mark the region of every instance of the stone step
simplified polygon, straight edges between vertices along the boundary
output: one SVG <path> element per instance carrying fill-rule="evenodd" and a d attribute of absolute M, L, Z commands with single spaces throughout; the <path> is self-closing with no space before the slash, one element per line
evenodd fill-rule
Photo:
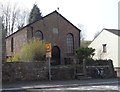
<path fill-rule="evenodd" d="M 85 76 L 84 73 L 77 73 L 76 75 L 76 79 L 91 79 L 91 77 Z"/>

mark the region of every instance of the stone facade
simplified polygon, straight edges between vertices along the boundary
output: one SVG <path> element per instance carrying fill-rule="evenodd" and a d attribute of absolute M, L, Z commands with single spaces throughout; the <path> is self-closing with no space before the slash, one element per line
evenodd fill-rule
<path fill-rule="evenodd" d="M 38 31 L 40 31 L 42 36 L 42 39 L 48 42 L 51 42 L 52 44 L 52 48 L 56 47 L 55 49 L 57 48 L 59 52 L 59 57 L 61 62 L 60 63 L 64 62 L 64 59 L 67 57 L 71 58 L 73 57 L 73 53 L 68 53 L 67 40 L 67 35 L 70 34 L 73 36 L 73 50 L 79 47 L 80 47 L 80 30 L 76 27 L 70 22 L 60 14 L 56 11 L 53 12 L 47 15 L 41 19 L 33 23 L 29 24 L 16 32 L 6 38 L 6 46 L 7 56 L 11 56 L 11 52 L 19 52 L 19 51 L 24 44 L 25 43 L 30 39 L 34 37 L 35 37 L 36 34 L 34 34 Z M 13 51 L 11 51 L 11 42 L 14 42 L 12 43 L 13 45 Z M 10 40 L 13 39 L 13 41 Z M 69 39 L 68 40 L 69 42 Z"/>
<path fill-rule="evenodd" d="M 6 52 L 7 56 L 11 56 L 12 55 L 11 46 L 11 41 L 12 43 L 11 39 L 13 38 L 13 52 L 18 52 L 21 48 L 27 41 L 27 28 L 25 28 L 23 29 L 18 32 L 14 33 L 10 36 L 6 38 Z"/>
<path fill-rule="evenodd" d="M 2 79 L 3 83 L 10 82 L 25 81 L 45 80 L 49 80 L 48 71 L 48 63 L 45 61 L 41 61 L 37 62 L 4 62 L 2 66 L 3 70 L 2 68 L 3 75 L 2 73 Z M 74 79 L 74 67 L 72 66 L 61 66 L 59 67 L 51 67 L 52 80 L 65 80 Z"/>
<path fill-rule="evenodd" d="M 112 60 L 97 60 L 95 61 L 87 61 L 85 65 L 86 67 L 86 75 L 88 76 L 92 76 L 94 79 L 95 75 L 94 76 L 95 72 L 94 72 L 96 69 L 101 70 L 99 69 L 103 69 L 104 74 L 104 78 L 108 78 L 117 77 L 117 74 L 115 70 L 114 71 L 113 62 Z"/>
<path fill-rule="evenodd" d="M 74 74 L 74 67 L 72 66 L 61 66 L 59 67 L 51 67 L 51 74 L 52 78 L 50 79 L 55 80 L 68 80 L 75 79 Z M 61 75 L 62 75 L 62 76 L 61 77 Z"/>
<path fill-rule="evenodd" d="M 43 61 L 39 61 L 41 62 L 7 62 L 3 63 L 2 67 L 2 71 L 3 75 L 2 73 L 3 78 L 2 76 L 3 83 L 6 82 L 12 82 L 21 81 L 25 81 L 40 80 L 48 80 L 48 67 L 47 69 L 48 65 L 47 62 Z"/>
<path fill-rule="evenodd" d="M 115 78 L 116 76 L 116 74 L 114 70 L 113 65 L 111 60 L 102 60 L 100 61 L 95 61 L 87 63 L 87 62 L 82 65 L 76 64 L 78 65 L 69 65 L 65 66 L 67 65 L 52 66 L 51 69 L 51 74 L 52 78 L 50 79 L 55 80 L 66 80 L 77 79 L 92 78 L 96 78 L 94 74 L 94 69 L 99 68 L 103 68 L 104 70 L 104 77 L 102 78 Z M 2 73 L 3 73 L 2 76 L 3 83 L 5 82 L 9 82 L 24 81 L 41 80 L 47 80 L 49 79 L 48 74 L 48 62 L 44 61 L 40 61 L 38 62 L 4 62 L 2 68 L 3 66 Z M 85 71 L 84 69 L 85 66 Z"/>

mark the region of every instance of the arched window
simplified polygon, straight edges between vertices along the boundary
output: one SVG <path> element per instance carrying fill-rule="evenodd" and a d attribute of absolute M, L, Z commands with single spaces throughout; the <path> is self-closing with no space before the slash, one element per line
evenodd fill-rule
<path fill-rule="evenodd" d="M 43 33 L 39 30 L 35 32 L 34 37 L 39 38 L 42 40 L 43 40 Z"/>
<path fill-rule="evenodd" d="M 74 38 L 72 33 L 68 33 L 70 34 L 67 34 L 67 51 L 68 55 L 69 53 L 73 53 L 74 45 Z"/>

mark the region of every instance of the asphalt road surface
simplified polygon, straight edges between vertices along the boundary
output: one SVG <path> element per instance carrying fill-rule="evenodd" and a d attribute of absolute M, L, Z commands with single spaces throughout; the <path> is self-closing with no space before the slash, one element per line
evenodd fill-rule
<path fill-rule="evenodd" d="M 62 84 L 62 83 L 66 83 L 66 82 L 63 82 L 59 84 L 52 85 L 51 87 L 44 87 L 44 88 L 41 88 L 41 87 L 36 87 L 36 88 L 25 88 L 25 89 L 19 89 L 19 90 L 6 90 L 6 91 L 2 91 L 2 92 L 120 92 L 119 90 L 120 88 L 119 88 L 119 84 L 120 84 L 119 80 L 116 79 L 105 79 L 105 80 L 90 80 L 90 81 L 87 81 L 85 82 L 85 81 L 82 81 L 82 82 L 84 82 L 84 83 L 81 83 L 81 81 L 78 80 L 78 83 L 75 84 L 74 81 L 69 81 L 67 82 L 68 84 Z M 71 83 L 70 85 L 69 83 Z M 62 84 L 61 86 L 60 84 Z M 76 82 L 76 81 L 75 82 Z"/>
<path fill-rule="evenodd" d="M 114 84 L 110 84 L 104 85 L 100 84 L 102 85 L 97 85 L 83 86 L 69 87 L 62 87 L 58 88 L 60 87 L 56 88 L 51 88 L 45 89 L 47 88 L 43 89 L 36 88 L 34 89 L 28 89 L 16 91 L 3 91 L 5 92 L 120 92 L 120 91 L 118 91 L 118 85 Z"/>
<path fill-rule="evenodd" d="M 94 85 L 84 86 L 86 85 L 82 86 L 70 87 L 61 87 L 63 88 L 59 87 L 61 88 L 56 88 L 42 89 L 29 89 L 25 91 L 32 92 L 119 92 L 118 89 L 118 85 L 114 84 L 110 84 L 104 85 L 100 84 L 102 85 Z"/>

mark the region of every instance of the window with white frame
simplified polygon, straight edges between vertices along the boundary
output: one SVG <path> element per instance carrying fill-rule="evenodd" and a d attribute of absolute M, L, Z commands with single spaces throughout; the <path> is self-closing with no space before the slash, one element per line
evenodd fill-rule
<path fill-rule="evenodd" d="M 70 34 L 67 34 L 67 53 L 73 53 L 74 45 L 74 38 L 72 33 L 68 33 Z"/>
<path fill-rule="evenodd" d="M 103 44 L 103 53 L 106 53 L 107 52 L 107 48 L 106 45 L 108 44 Z"/>

